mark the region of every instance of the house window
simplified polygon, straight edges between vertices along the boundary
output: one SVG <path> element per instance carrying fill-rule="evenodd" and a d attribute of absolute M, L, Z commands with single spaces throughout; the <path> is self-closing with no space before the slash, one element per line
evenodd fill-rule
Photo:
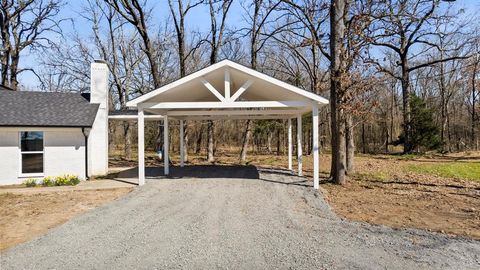
<path fill-rule="evenodd" d="M 44 170 L 44 136 L 43 132 L 35 131 L 29 131 L 27 132 L 20 132 L 20 140 L 21 162 L 21 170 L 22 174 L 42 174 Z"/>

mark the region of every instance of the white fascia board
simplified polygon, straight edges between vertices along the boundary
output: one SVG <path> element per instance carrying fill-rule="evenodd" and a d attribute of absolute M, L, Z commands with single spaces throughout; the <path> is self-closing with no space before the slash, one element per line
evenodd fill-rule
<path fill-rule="evenodd" d="M 142 103 L 142 106 L 147 109 L 166 109 L 164 110 L 173 109 L 234 109 L 245 108 L 243 109 L 252 108 L 279 108 L 302 107 L 310 107 L 313 105 L 312 102 L 306 101 L 238 101 L 236 102 L 174 102 L 152 103 Z"/>
<path fill-rule="evenodd" d="M 107 117 L 110 120 L 136 120 L 138 119 L 138 115 L 111 115 Z M 144 115 L 144 119 L 147 120 L 162 120 L 164 116 L 160 115 Z"/>
<path fill-rule="evenodd" d="M 13 126 L 15 127 L 9 126 L 0 126 L 0 131 L 61 131 L 66 132 L 70 131 L 75 132 L 82 129 L 82 127 L 52 127 L 36 126 L 38 127 L 32 126 Z"/>
<path fill-rule="evenodd" d="M 170 117 L 170 118 L 178 120 L 198 121 L 207 120 L 243 120 L 268 119 L 290 119 L 296 117 L 296 115 L 230 115 L 232 116 L 226 115 L 213 115 L 211 116 L 180 116 Z"/>
<path fill-rule="evenodd" d="M 218 110 L 214 111 L 208 110 L 204 110 L 182 111 L 168 111 L 167 115 L 170 116 L 215 116 L 222 115 L 220 116 L 241 115 L 295 115 L 306 112 L 312 110 L 309 108 L 305 109 L 301 109 L 281 110 L 280 109 L 274 110 Z"/>

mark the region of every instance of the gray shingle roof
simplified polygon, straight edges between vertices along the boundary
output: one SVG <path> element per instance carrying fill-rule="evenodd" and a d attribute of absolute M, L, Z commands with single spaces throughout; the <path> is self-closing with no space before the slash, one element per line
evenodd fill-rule
<path fill-rule="evenodd" d="M 90 103 L 78 93 L 39 92 L 2 90 L 4 89 L 0 88 L 0 126 L 34 126 L 57 127 L 92 127 L 99 105 Z"/>

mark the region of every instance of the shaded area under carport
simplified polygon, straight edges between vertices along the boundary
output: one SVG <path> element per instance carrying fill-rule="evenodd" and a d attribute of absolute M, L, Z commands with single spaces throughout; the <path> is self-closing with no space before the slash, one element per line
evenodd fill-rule
<path fill-rule="evenodd" d="M 282 169 L 261 168 L 251 165 L 188 165 L 190 166 L 178 167 L 171 167 L 169 175 L 165 177 L 163 167 L 146 167 L 145 172 L 146 178 L 150 180 L 172 180 L 185 178 L 202 179 L 244 179 L 259 180 L 274 183 L 305 186 L 311 186 L 312 184 L 307 178 L 295 176 L 291 171 Z M 119 181 L 138 184 L 138 167 L 132 167 L 118 172 L 116 177 L 114 179 Z M 275 177 L 267 179 L 261 177 L 262 172 L 268 173 L 274 176 L 277 175 L 280 177 Z M 292 177 L 286 178 L 280 176 L 290 176 Z"/>

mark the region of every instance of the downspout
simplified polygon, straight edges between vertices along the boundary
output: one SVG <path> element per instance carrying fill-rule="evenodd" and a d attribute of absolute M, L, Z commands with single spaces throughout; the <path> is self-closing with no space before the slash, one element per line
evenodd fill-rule
<path fill-rule="evenodd" d="M 87 180 L 89 179 L 88 172 L 88 133 L 89 133 L 85 127 L 82 127 L 82 132 L 84 136 L 85 150 L 85 180 Z"/>

